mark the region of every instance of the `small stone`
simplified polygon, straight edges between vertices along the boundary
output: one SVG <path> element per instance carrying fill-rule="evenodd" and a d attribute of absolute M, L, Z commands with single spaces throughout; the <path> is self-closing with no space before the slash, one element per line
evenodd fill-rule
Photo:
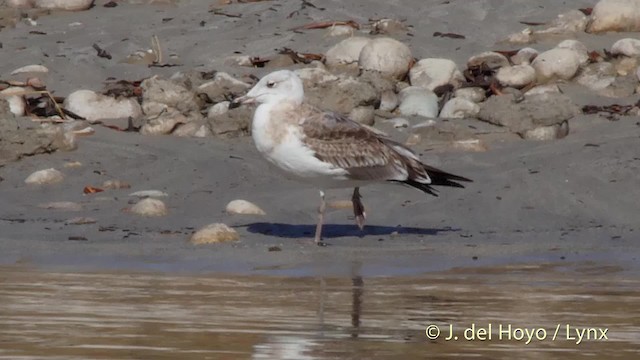
<path fill-rule="evenodd" d="M 606 88 L 613 84 L 616 78 L 616 71 L 614 65 L 608 62 L 601 62 L 590 64 L 583 68 L 579 75 L 574 79 L 577 83 L 595 91 L 598 91 Z"/>
<path fill-rule="evenodd" d="M 456 88 L 464 79 L 461 72 L 457 69 L 457 65 L 452 60 L 436 58 L 427 58 L 419 61 L 411 68 L 409 75 L 412 86 L 420 86 L 433 90 L 441 85 L 451 84 Z"/>
<path fill-rule="evenodd" d="M 88 90 L 79 90 L 70 94 L 64 101 L 64 105 L 66 109 L 76 114 L 81 116 L 90 121 L 96 121 L 105 119 L 132 118 L 138 118 L 142 116 L 142 110 L 140 105 L 135 99 L 129 98 L 125 98 L 117 99 Z"/>
<path fill-rule="evenodd" d="M 166 205 L 161 200 L 150 198 L 146 198 L 141 200 L 133 206 L 131 207 L 130 212 L 140 216 L 151 217 L 158 217 L 167 215 L 168 211 Z"/>
<path fill-rule="evenodd" d="M 300 78 L 303 82 L 305 88 L 321 85 L 337 81 L 339 78 L 326 70 L 322 68 L 302 68 L 294 71 Z"/>
<path fill-rule="evenodd" d="M 67 225 L 80 225 L 93 224 L 97 222 L 97 220 L 93 218 L 89 217 L 77 217 L 69 219 L 64 223 Z"/>
<path fill-rule="evenodd" d="M 612 98 L 624 98 L 629 97 L 635 93 L 635 89 L 638 84 L 635 75 L 624 76 L 616 77 L 613 83 L 608 87 L 597 92 L 599 95 Z"/>
<path fill-rule="evenodd" d="M 506 66 L 501 68 L 497 71 L 496 78 L 502 85 L 507 86 L 518 88 L 524 87 L 532 83 L 536 80 L 536 70 L 531 66 L 527 64 L 522 65 Z"/>
<path fill-rule="evenodd" d="M 191 236 L 189 241 L 194 245 L 218 243 L 226 242 L 230 242 L 239 240 L 239 235 L 235 229 L 231 228 L 225 224 L 219 223 L 215 223 L 206 226 L 202 228 L 197 231 Z"/>
<path fill-rule="evenodd" d="M 4 99 L 8 102 L 11 113 L 17 116 L 24 116 L 26 108 L 26 102 L 24 97 L 25 89 L 21 87 L 10 87 L 1 91 L 0 92 L 0 98 Z"/>
<path fill-rule="evenodd" d="M 401 21 L 395 19 L 391 19 L 385 18 L 387 19 L 381 19 L 377 21 L 372 24 L 372 28 L 371 34 L 391 34 L 403 32 L 407 32 L 407 25 Z"/>
<path fill-rule="evenodd" d="M 365 70 L 377 71 L 388 77 L 396 79 L 401 79 L 405 77 L 409 70 L 410 65 L 413 61 L 413 57 L 411 51 L 408 46 L 394 39 L 385 37 L 373 39 L 365 45 L 359 55 L 358 61 L 359 67 Z"/>
<path fill-rule="evenodd" d="M 519 50 L 516 54 L 511 57 L 511 60 L 514 65 L 518 65 L 529 64 L 538 56 L 539 52 L 531 47 L 526 47 Z"/>
<path fill-rule="evenodd" d="M 224 60 L 225 65 L 236 66 L 249 67 L 253 67 L 254 65 L 253 64 L 252 57 L 248 55 L 235 55 L 237 56 L 232 56 L 228 57 Z"/>
<path fill-rule="evenodd" d="M 70 161 L 72 162 L 67 162 L 62 166 L 65 168 L 78 168 L 83 166 L 83 164 L 81 162 L 77 161 Z"/>
<path fill-rule="evenodd" d="M 337 68 L 345 66 L 350 67 L 357 68 L 360 54 L 365 45 L 367 45 L 371 40 L 370 38 L 354 36 L 341 41 L 328 50 L 325 55 L 325 64 L 330 68 Z"/>
<path fill-rule="evenodd" d="M 590 61 L 589 51 L 587 47 L 582 42 L 572 39 L 568 39 L 570 40 L 565 40 L 559 43 L 555 48 L 562 49 L 566 49 L 573 50 L 577 55 L 581 65 L 587 65 Z"/>
<path fill-rule="evenodd" d="M 532 65 L 536 71 L 537 78 L 540 83 L 543 83 L 558 79 L 563 80 L 569 80 L 575 76 L 580 66 L 580 60 L 579 55 L 576 51 L 568 49 L 560 49 L 556 48 L 542 53 L 536 57 L 532 64 Z"/>
<path fill-rule="evenodd" d="M 310 104 L 328 110 L 344 114 L 348 114 L 356 107 L 373 105 L 378 99 L 378 94 L 374 87 L 369 83 L 363 82 L 351 77 L 344 77 L 335 82 L 320 84 L 305 88 L 305 93 L 306 101 Z"/>
<path fill-rule="evenodd" d="M 36 171 L 30 175 L 25 179 L 25 184 L 38 185 L 45 185 L 58 183 L 64 181 L 64 175 L 59 171 L 53 168 Z"/>
<path fill-rule="evenodd" d="M 591 15 L 591 21 L 586 32 L 597 33 L 612 31 L 621 32 L 633 32 L 640 31 L 640 5 L 637 0 L 600 0 L 593 8 Z"/>
<path fill-rule="evenodd" d="M 212 117 L 219 116 L 225 114 L 229 109 L 230 102 L 228 101 L 225 101 L 215 104 L 208 109 L 207 113 L 207 117 L 211 118 Z"/>
<path fill-rule="evenodd" d="M 527 44 L 531 43 L 535 40 L 533 35 L 533 31 L 531 29 L 527 28 L 520 32 L 509 35 L 504 41 L 508 43 L 515 44 Z"/>
<path fill-rule="evenodd" d="M 333 37 L 348 36 L 352 36 L 354 32 L 354 28 L 350 26 L 346 25 L 336 25 L 336 26 L 329 27 L 327 31 L 327 35 Z"/>
<path fill-rule="evenodd" d="M 248 201 L 239 199 L 238 200 L 234 200 L 228 203 L 226 207 L 226 212 L 231 214 L 252 215 L 267 215 L 264 211 L 256 205 Z"/>
<path fill-rule="evenodd" d="M 349 114 L 349 118 L 361 124 L 371 126 L 374 124 L 375 116 L 375 111 L 373 106 L 358 106 L 353 109 Z"/>
<path fill-rule="evenodd" d="M 114 179 L 103 181 L 102 188 L 107 189 L 128 189 L 132 186 L 130 184 L 120 180 Z"/>
<path fill-rule="evenodd" d="M 204 103 L 196 94 L 185 87 L 173 81 L 161 78 L 156 75 L 143 81 L 140 86 L 143 90 L 143 100 L 142 109 L 147 116 L 157 116 L 164 112 L 171 112 L 170 109 L 175 109 L 179 112 L 185 114 L 189 112 L 198 112 Z"/>
<path fill-rule="evenodd" d="M 488 150 L 487 146 L 482 140 L 478 139 L 467 139 L 465 140 L 459 140 L 452 142 L 452 147 L 457 150 L 473 152 L 484 152 Z"/>
<path fill-rule="evenodd" d="M 585 14 L 578 10 L 572 10 L 558 15 L 556 19 L 553 20 L 547 28 L 533 32 L 536 38 L 547 35 L 562 35 L 583 32 L 587 26 L 589 19 Z"/>
<path fill-rule="evenodd" d="M 397 95 L 392 90 L 388 90 L 381 93 L 379 110 L 388 111 L 390 112 L 394 110 L 398 107 L 399 103 L 399 100 Z"/>
<path fill-rule="evenodd" d="M 198 86 L 196 92 L 200 94 L 206 94 L 210 101 L 216 103 L 226 101 L 228 99 L 237 97 L 244 94 L 247 90 L 251 88 L 251 85 L 235 78 L 227 73 L 223 72 L 217 72 L 212 80 Z"/>
<path fill-rule="evenodd" d="M 201 132 L 203 128 L 207 128 L 204 122 L 198 121 L 193 121 L 183 124 L 179 124 L 176 128 L 172 133 L 172 135 L 182 137 L 205 137 L 209 135 L 209 134 L 202 136 L 198 136 Z"/>
<path fill-rule="evenodd" d="M 614 64 L 617 75 L 621 76 L 625 76 L 629 75 L 634 74 L 637 68 L 638 68 L 638 64 L 640 60 L 640 58 L 635 58 L 623 57 Z"/>
<path fill-rule="evenodd" d="M 467 68 L 473 68 L 478 67 L 484 64 L 491 69 L 497 69 L 506 66 L 510 66 L 509 60 L 503 55 L 499 53 L 488 51 L 473 56 L 468 59 L 467 64 Z"/>
<path fill-rule="evenodd" d="M 141 190 L 143 191 L 139 191 L 129 194 L 130 197 L 137 197 L 141 198 L 152 197 L 167 197 L 168 195 L 167 193 L 157 190 Z"/>
<path fill-rule="evenodd" d="M 433 91 L 420 87 L 411 86 L 400 91 L 399 95 L 400 101 L 399 110 L 400 114 L 407 116 L 417 115 L 427 117 L 435 118 L 438 114 L 438 98 Z"/>
<path fill-rule="evenodd" d="M 140 128 L 140 133 L 144 135 L 164 135 L 173 132 L 176 128 L 178 124 L 183 124 L 189 121 L 187 119 L 184 115 L 174 112 L 171 113 L 165 112 L 158 117 L 150 120 Z"/>
<path fill-rule="evenodd" d="M 79 11 L 88 9 L 93 5 L 94 0 L 33 0 L 34 7 L 37 8 L 55 10 Z"/>
<path fill-rule="evenodd" d="M 454 95 L 456 98 L 460 98 L 465 99 L 471 101 L 475 103 L 480 103 L 486 99 L 486 94 L 484 89 L 479 87 L 470 87 L 466 88 L 462 88 L 455 90 Z"/>
<path fill-rule="evenodd" d="M 461 98 L 452 98 L 444 105 L 440 113 L 439 118 L 472 118 L 477 116 L 480 111 L 480 106 L 472 101 Z"/>
<path fill-rule="evenodd" d="M 61 201 L 59 202 L 50 202 L 38 205 L 39 208 L 45 209 L 65 211 L 82 211 L 83 209 L 82 205 L 78 203 L 66 201 Z"/>
<path fill-rule="evenodd" d="M 561 93 L 560 89 L 557 84 L 546 84 L 544 85 L 539 85 L 532 88 L 525 93 L 525 96 L 530 96 L 543 94 L 550 93 Z"/>
<path fill-rule="evenodd" d="M 14 75 L 28 73 L 48 73 L 49 71 L 47 67 L 40 65 L 28 65 L 18 68 L 11 72 L 11 75 Z"/>
<path fill-rule="evenodd" d="M 565 121 L 560 124 L 554 124 L 554 125 L 538 127 L 534 129 L 528 130 L 522 133 L 522 137 L 528 140 L 545 141 L 559 139 L 563 138 L 567 136 L 569 132 L 569 126 L 567 121 Z"/>
<path fill-rule="evenodd" d="M 629 38 L 625 38 L 617 41 L 612 45 L 611 50 L 612 55 L 623 55 L 629 57 L 640 57 L 640 40 L 636 39 Z"/>

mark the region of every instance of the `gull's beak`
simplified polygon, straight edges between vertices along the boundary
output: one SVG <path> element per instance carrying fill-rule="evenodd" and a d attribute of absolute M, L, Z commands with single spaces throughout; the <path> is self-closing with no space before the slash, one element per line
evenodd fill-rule
<path fill-rule="evenodd" d="M 229 105 L 229 109 L 233 109 L 239 107 L 244 104 L 248 104 L 255 103 L 255 98 L 247 95 L 233 99 L 230 103 Z"/>

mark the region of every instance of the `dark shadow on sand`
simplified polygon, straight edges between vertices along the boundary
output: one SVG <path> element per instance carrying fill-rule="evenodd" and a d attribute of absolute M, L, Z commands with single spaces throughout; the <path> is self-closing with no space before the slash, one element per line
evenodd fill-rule
<path fill-rule="evenodd" d="M 441 232 L 454 232 L 460 230 L 448 227 L 435 229 L 431 228 L 398 227 L 367 225 L 361 231 L 356 225 L 348 224 L 325 224 L 322 231 L 322 237 L 326 239 L 329 238 L 352 237 L 377 236 L 390 235 L 394 233 L 400 234 L 423 235 L 435 235 Z M 299 224 L 267 223 L 261 222 L 248 224 L 240 227 L 246 227 L 248 232 L 271 236 L 286 238 L 313 238 L 316 226 L 315 224 Z"/>

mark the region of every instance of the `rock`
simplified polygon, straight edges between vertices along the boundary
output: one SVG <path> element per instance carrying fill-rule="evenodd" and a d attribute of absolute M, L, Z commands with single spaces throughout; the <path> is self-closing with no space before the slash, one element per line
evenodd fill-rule
<path fill-rule="evenodd" d="M 580 66 L 580 58 L 576 51 L 567 49 L 561 49 L 555 48 L 542 53 L 536 57 L 532 64 L 532 65 L 536 71 L 538 82 L 543 83 L 558 79 L 563 80 L 569 80 L 575 76 Z"/>
<path fill-rule="evenodd" d="M 239 234 L 232 228 L 224 224 L 220 223 L 215 223 L 206 226 L 202 228 L 197 231 L 191 236 L 189 241 L 193 244 L 197 245 L 204 244 L 218 243 L 235 241 L 239 240 Z"/>
<path fill-rule="evenodd" d="M 207 117 L 211 118 L 216 116 L 220 116 L 226 113 L 229 109 L 230 102 L 228 101 L 225 101 L 215 104 L 208 109 L 207 113 Z"/>
<path fill-rule="evenodd" d="M 140 85 L 143 90 L 143 100 L 142 109 L 147 116 L 157 116 L 164 112 L 169 112 L 172 108 L 184 114 L 191 112 L 198 112 L 203 104 L 202 100 L 184 86 L 170 80 L 163 79 L 157 76 L 152 77 L 144 80 Z"/>
<path fill-rule="evenodd" d="M 412 68 L 409 73 L 410 81 L 412 86 L 421 86 L 433 90 L 438 87 L 443 85 L 450 84 L 456 87 L 464 80 L 461 72 L 457 69 L 457 65 L 451 60 L 447 59 L 431 58 L 419 60 Z"/>
<path fill-rule="evenodd" d="M 64 107 L 76 114 L 81 116 L 90 121 L 96 121 L 106 119 L 131 118 L 138 118 L 142 116 L 142 111 L 141 107 L 135 99 L 131 98 L 125 98 L 117 99 L 88 90 L 77 90 L 69 95 L 64 101 Z"/>
<path fill-rule="evenodd" d="M 520 134 L 540 127 L 556 125 L 568 120 L 581 113 L 580 108 L 572 102 L 568 96 L 562 94 L 548 93 L 528 96 L 520 102 L 515 102 L 512 96 L 507 95 L 501 96 L 492 96 L 488 100 L 481 104 L 481 109 L 478 117 L 482 120 L 497 125 L 507 127 L 513 132 Z"/>
<path fill-rule="evenodd" d="M 592 90 L 597 91 L 604 89 L 611 85 L 615 80 L 616 71 L 613 64 L 605 62 L 596 63 L 590 64 L 583 68 L 579 75 L 574 79 L 577 83 L 586 87 Z"/>
<path fill-rule="evenodd" d="M 617 75 L 621 76 L 625 76 L 636 73 L 635 72 L 638 67 L 638 65 L 640 58 L 630 57 L 632 58 L 626 57 L 622 57 L 621 59 L 617 60 L 614 64 Z"/>
<path fill-rule="evenodd" d="M 534 32 L 535 37 L 538 37 L 546 35 L 559 35 L 575 33 L 581 33 L 586 29 L 589 19 L 585 14 L 578 10 L 571 10 L 565 13 L 559 14 L 557 18 L 552 21 L 546 29 L 539 30 Z"/>
<path fill-rule="evenodd" d="M 183 124 L 179 124 L 176 129 L 172 133 L 173 135 L 183 137 L 206 137 L 211 135 L 208 126 L 206 125 L 206 121 L 193 121 Z"/>
<path fill-rule="evenodd" d="M 200 94 L 206 94 L 210 101 L 216 103 L 226 101 L 244 94 L 247 90 L 251 89 L 251 85 L 235 78 L 227 73 L 223 72 L 217 72 L 212 80 L 199 86 L 196 91 Z"/>
<path fill-rule="evenodd" d="M 370 38 L 354 36 L 341 41 L 328 50 L 325 55 L 325 63 L 330 69 L 344 67 L 350 67 L 357 68 L 360 54 L 365 45 L 367 45 L 371 40 Z"/>
<path fill-rule="evenodd" d="M 55 10 L 80 11 L 89 9 L 93 5 L 94 0 L 33 0 L 34 7 L 37 8 Z"/>
<path fill-rule="evenodd" d="M 11 75 L 15 75 L 27 73 L 48 73 L 49 71 L 47 67 L 40 65 L 28 65 L 18 68 L 11 72 Z"/>
<path fill-rule="evenodd" d="M 474 139 L 475 137 L 471 130 L 453 121 L 426 121 L 412 127 L 412 134 L 418 135 L 418 142 L 426 142 L 431 146 L 449 144 L 454 141 Z"/>
<path fill-rule="evenodd" d="M 346 25 L 337 25 L 331 27 L 327 29 L 327 35 L 333 37 L 348 36 L 352 36 L 354 32 L 354 28 L 350 26 Z"/>
<path fill-rule="evenodd" d="M 163 113 L 159 116 L 155 118 L 150 120 L 140 128 L 140 133 L 144 135 L 164 135 L 172 133 L 176 128 L 179 124 L 183 124 L 188 122 L 187 118 L 183 115 L 179 113 L 173 112 L 168 113 Z"/>
<path fill-rule="evenodd" d="M 4 166 L 7 162 L 15 161 L 25 156 L 30 156 L 38 154 L 54 152 L 64 145 L 64 134 L 60 127 L 55 127 L 59 130 L 55 132 L 50 131 L 50 128 L 45 129 L 42 125 L 34 122 L 27 118 L 14 118 L 12 113 L 10 112 L 8 103 L 4 99 L 0 98 L 0 167 Z"/>
<path fill-rule="evenodd" d="M 373 87 L 377 94 L 380 94 L 386 91 L 394 91 L 396 87 L 396 81 L 385 76 L 381 73 L 376 71 L 361 70 L 357 80 L 363 83 L 369 84 Z"/>
<path fill-rule="evenodd" d="M 227 204 L 226 208 L 226 212 L 231 214 L 250 215 L 267 215 L 264 211 L 256 205 L 250 202 L 245 200 L 238 199 L 232 201 Z"/>
<path fill-rule="evenodd" d="M 305 97 L 310 104 L 324 109 L 340 113 L 347 114 L 357 106 L 365 106 L 374 105 L 378 99 L 378 94 L 371 84 L 359 81 L 351 77 L 341 78 L 336 82 L 320 84 L 305 89 Z"/>
<path fill-rule="evenodd" d="M 394 39 L 385 37 L 373 39 L 365 45 L 359 55 L 358 62 L 360 68 L 366 70 L 378 71 L 388 77 L 396 79 L 403 79 L 408 72 L 413 59 L 411 51 L 408 46 Z"/>
<path fill-rule="evenodd" d="M 559 139 L 563 138 L 567 136 L 569 132 L 569 126 L 567 121 L 563 121 L 565 122 L 548 126 L 544 126 L 538 127 L 534 129 L 525 131 L 521 134 L 523 139 L 541 141 L 545 141 Z"/>
<path fill-rule="evenodd" d="M 132 186 L 128 183 L 117 179 L 110 179 L 112 180 L 107 180 L 102 183 L 102 188 L 107 189 L 128 189 Z"/>
<path fill-rule="evenodd" d="M 551 93 L 561 93 L 560 89 L 557 84 L 546 84 L 544 85 L 539 85 L 532 88 L 525 93 L 525 96 L 540 95 L 540 94 Z"/>
<path fill-rule="evenodd" d="M 67 162 L 62 166 L 65 168 L 78 168 L 83 166 L 81 162 L 77 161 L 69 161 L 71 162 Z"/>
<path fill-rule="evenodd" d="M 38 205 L 39 208 L 45 209 L 65 211 L 81 211 L 83 210 L 83 206 L 81 204 L 73 202 L 65 201 L 62 201 L 58 202 L 50 202 Z"/>
<path fill-rule="evenodd" d="M 265 68 L 271 69 L 275 69 L 286 68 L 291 66 L 295 64 L 291 56 L 282 54 L 279 54 L 274 56 L 266 63 Z"/>
<path fill-rule="evenodd" d="M 235 138 L 241 136 L 248 135 L 253 114 L 253 108 L 249 106 L 244 106 L 232 109 L 231 109 L 224 114 L 205 119 L 205 126 L 208 131 L 207 133 L 220 138 Z M 195 133 L 194 136 L 198 136 Z"/>
<path fill-rule="evenodd" d="M 502 67 L 497 71 L 496 78 L 502 85 L 507 86 L 518 88 L 522 88 L 532 83 L 536 80 L 536 70 L 531 66 L 527 64 L 522 65 L 518 65 Z"/>
<path fill-rule="evenodd" d="M 457 140 L 452 142 L 451 147 L 456 150 L 471 152 L 484 152 L 488 150 L 488 148 L 484 141 L 480 139 L 467 139 L 465 140 Z"/>
<path fill-rule="evenodd" d="M 425 88 L 412 86 L 402 90 L 399 94 L 400 104 L 398 109 L 401 114 L 407 116 L 417 115 L 425 117 L 434 118 L 438 116 L 438 97 L 430 90 Z"/>
<path fill-rule="evenodd" d="M 463 118 L 476 117 L 480 110 L 480 106 L 477 104 L 469 100 L 461 98 L 452 98 L 444 105 L 440 113 L 439 117 L 444 118 Z"/>
<path fill-rule="evenodd" d="M 535 41 L 534 37 L 534 33 L 531 29 L 527 28 L 525 29 L 524 29 L 520 32 L 509 35 L 504 41 L 504 42 L 514 44 L 527 44 L 531 43 Z"/>
<path fill-rule="evenodd" d="M 390 19 L 386 18 L 373 22 L 372 27 L 371 34 L 390 34 L 403 32 L 407 32 L 407 26 L 401 21 L 394 19 Z"/>
<path fill-rule="evenodd" d="M 375 117 L 375 111 L 373 106 L 357 106 L 349 113 L 348 117 L 353 120 L 364 125 L 373 126 Z"/>
<path fill-rule="evenodd" d="M 526 47 L 519 50 L 516 54 L 511 57 L 511 60 L 514 65 L 518 65 L 529 64 L 539 55 L 538 51 L 530 47 Z"/>
<path fill-rule="evenodd" d="M 491 69 L 497 69 L 506 66 L 510 66 L 509 60 L 503 55 L 499 53 L 489 51 L 470 57 L 467 63 L 467 68 L 474 68 L 479 67 L 483 64 L 485 64 Z"/>
<path fill-rule="evenodd" d="M 130 197 L 137 197 L 141 198 L 154 197 L 167 197 L 168 195 L 167 193 L 157 190 L 141 190 L 143 191 L 139 191 L 129 194 Z"/>
<path fill-rule="evenodd" d="M 634 94 L 638 82 L 635 75 L 624 76 L 616 77 L 613 83 L 608 87 L 597 92 L 599 95 L 612 98 L 625 98 L 630 96 Z"/>
<path fill-rule="evenodd" d="M 31 174 L 25 179 L 24 183 L 31 185 L 46 185 L 59 183 L 64 180 L 64 175 L 59 171 L 53 168 L 36 171 Z"/>
<path fill-rule="evenodd" d="M 581 42 L 576 40 L 568 39 L 570 40 L 565 40 L 559 43 L 555 48 L 562 49 L 567 49 L 575 51 L 576 55 L 577 55 L 581 65 L 585 65 L 590 62 L 589 51 L 587 47 Z"/>
<path fill-rule="evenodd" d="M 465 99 L 471 101 L 475 103 L 480 103 L 486 99 L 485 89 L 478 87 L 470 87 L 466 88 L 455 89 L 454 96 L 457 98 Z"/>
<path fill-rule="evenodd" d="M 168 210 L 164 202 L 160 200 L 152 198 L 146 198 L 141 200 L 133 206 L 131 207 L 130 212 L 137 215 L 141 216 L 150 217 L 156 217 L 165 216 L 168 214 Z"/>
<path fill-rule="evenodd" d="M 629 57 L 640 57 L 640 40 L 636 39 L 629 38 L 625 38 L 617 41 L 612 45 L 611 50 L 612 55 L 623 55 Z"/>
<path fill-rule="evenodd" d="M 248 55 L 233 55 L 235 56 L 230 56 L 226 58 L 225 57 L 224 63 L 225 65 L 236 66 L 249 67 L 253 67 L 254 65 L 253 64 L 252 57 Z"/>
<path fill-rule="evenodd" d="M 294 71 L 300 78 L 303 82 L 304 88 L 309 88 L 315 86 L 322 85 L 333 82 L 337 81 L 339 78 L 326 70 L 322 68 L 302 68 Z"/>
<path fill-rule="evenodd" d="M 392 90 L 388 90 L 381 93 L 379 109 L 385 111 L 392 111 L 396 109 L 398 107 L 399 103 L 398 96 Z"/>
<path fill-rule="evenodd" d="M 25 89 L 21 87 L 10 87 L 0 91 L 0 98 L 4 99 L 8 102 L 11 113 L 17 116 L 25 116 L 26 102 L 23 96 Z"/>
<path fill-rule="evenodd" d="M 67 225 L 80 225 L 93 224 L 97 222 L 97 220 L 93 218 L 89 217 L 76 217 L 69 219 L 64 223 Z"/>
<path fill-rule="evenodd" d="M 623 32 L 631 32 L 640 31 L 640 2 L 637 0 L 600 0 L 593 8 L 591 16 L 591 22 L 587 28 L 587 32 L 594 33 L 598 33 L 610 31 Z"/>

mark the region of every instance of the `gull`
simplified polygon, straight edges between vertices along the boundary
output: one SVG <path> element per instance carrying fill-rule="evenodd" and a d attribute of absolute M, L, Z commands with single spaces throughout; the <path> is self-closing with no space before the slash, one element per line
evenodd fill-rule
<path fill-rule="evenodd" d="M 323 110 L 305 103 L 303 82 L 293 71 L 279 70 L 266 75 L 245 95 L 234 99 L 229 108 L 252 103 L 259 104 L 254 113 L 251 130 L 256 148 L 267 160 L 291 178 L 313 185 L 319 189 L 321 198 L 315 235 L 315 243 L 322 246 L 322 229 L 326 204 L 325 190 L 337 188 L 354 188 L 352 201 L 356 224 L 363 230 L 366 216 L 360 193 L 360 187 L 371 183 L 392 182 L 410 186 L 431 195 L 438 196 L 433 186 L 465 187 L 456 181 L 472 181 L 464 177 L 448 173 L 423 163 L 415 153 L 405 146 L 388 138 L 385 134 L 350 119 L 343 115 Z"/>

